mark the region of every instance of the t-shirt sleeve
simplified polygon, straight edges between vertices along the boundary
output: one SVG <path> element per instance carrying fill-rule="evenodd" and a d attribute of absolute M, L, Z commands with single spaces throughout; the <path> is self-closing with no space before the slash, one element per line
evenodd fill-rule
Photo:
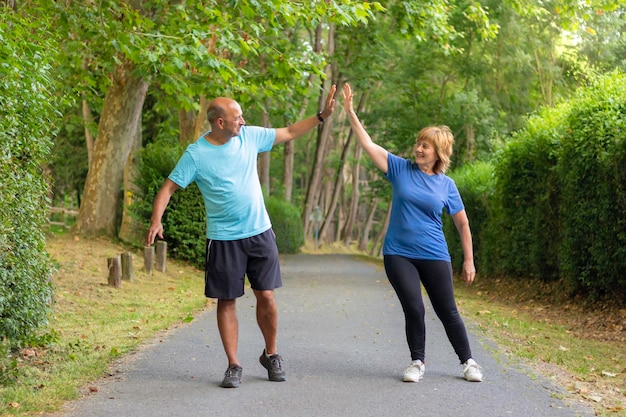
<path fill-rule="evenodd" d="M 446 209 L 449 214 L 452 215 L 457 213 L 464 209 L 464 205 L 462 199 L 454 181 L 450 178 L 448 178 L 448 198 L 446 199 L 445 206 Z"/>
<path fill-rule="evenodd" d="M 179 160 L 173 171 L 169 174 L 168 178 L 179 186 L 185 188 L 192 182 L 196 179 L 197 170 L 195 162 L 192 157 L 190 151 L 186 151 Z"/>
<path fill-rule="evenodd" d="M 267 128 L 256 126 L 246 126 L 243 128 L 247 139 L 253 141 L 256 145 L 259 153 L 269 151 L 272 149 L 276 136 L 276 130 L 272 128 Z"/>
<path fill-rule="evenodd" d="M 402 158 L 389 152 L 388 152 L 387 156 L 388 162 L 388 169 L 386 174 L 385 174 L 387 178 L 391 181 L 396 177 L 401 170 L 404 165 L 405 160 Z"/>

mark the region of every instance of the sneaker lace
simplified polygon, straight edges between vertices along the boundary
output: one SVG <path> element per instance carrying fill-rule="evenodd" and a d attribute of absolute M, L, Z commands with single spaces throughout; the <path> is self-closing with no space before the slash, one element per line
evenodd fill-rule
<path fill-rule="evenodd" d="M 278 355 L 274 355 L 269 358 L 269 359 L 271 367 L 274 371 L 281 371 L 282 365 L 282 358 Z"/>
<path fill-rule="evenodd" d="M 226 377 L 235 377 L 237 374 L 238 368 L 233 366 L 234 367 L 229 367 L 226 372 Z"/>
<path fill-rule="evenodd" d="M 471 370 L 480 372 L 482 369 L 482 367 L 476 363 L 472 363 L 470 364 L 465 364 L 463 371 L 465 373 Z"/>

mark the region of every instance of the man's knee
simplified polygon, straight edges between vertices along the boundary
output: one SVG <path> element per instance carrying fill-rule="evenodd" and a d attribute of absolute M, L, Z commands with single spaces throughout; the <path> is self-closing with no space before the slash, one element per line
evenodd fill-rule
<path fill-rule="evenodd" d="M 257 300 L 258 303 L 264 305 L 270 305 L 274 304 L 275 299 L 274 298 L 274 291 L 272 290 L 255 290 L 254 292 L 256 296 Z"/>

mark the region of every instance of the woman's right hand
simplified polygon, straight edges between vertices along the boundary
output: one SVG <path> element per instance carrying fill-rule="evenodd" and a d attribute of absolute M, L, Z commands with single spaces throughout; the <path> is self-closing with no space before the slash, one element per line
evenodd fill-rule
<path fill-rule="evenodd" d="M 342 96 L 344 100 L 344 110 L 348 113 L 352 112 L 353 110 L 353 96 L 351 88 L 349 84 L 345 82 L 342 94 Z"/>

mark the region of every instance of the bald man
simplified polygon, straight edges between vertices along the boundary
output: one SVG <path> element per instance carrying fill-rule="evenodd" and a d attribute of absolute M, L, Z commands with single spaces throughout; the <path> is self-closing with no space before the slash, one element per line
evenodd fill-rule
<path fill-rule="evenodd" d="M 257 301 L 256 310 L 257 321 L 266 345 L 258 361 L 267 369 L 269 381 L 285 381 L 286 377 L 277 347 L 278 314 L 273 290 L 282 286 L 281 276 L 275 237 L 265 205 L 257 170 L 257 157 L 259 153 L 269 151 L 276 145 L 296 139 L 323 123 L 334 111 L 336 86 L 332 85 L 326 100 L 324 109 L 316 115 L 282 128 L 273 129 L 246 125 L 240 105 L 234 100 L 224 97 L 216 98 L 210 104 L 206 115 L 212 129 L 188 147 L 156 195 L 151 220 L 145 243 L 150 247 L 157 236 L 163 240 L 162 216 L 174 191 L 195 181 L 204 199 L 206 218 L 205 297 L 217 299 L 217 323 L 228 364 L 221 386 L 227 388 L 238 388 L 242 379 L 242 369 L 238 356 L 238 324 L 235 300 L 244 294 L 244 280 L 247 275 Z"/>

